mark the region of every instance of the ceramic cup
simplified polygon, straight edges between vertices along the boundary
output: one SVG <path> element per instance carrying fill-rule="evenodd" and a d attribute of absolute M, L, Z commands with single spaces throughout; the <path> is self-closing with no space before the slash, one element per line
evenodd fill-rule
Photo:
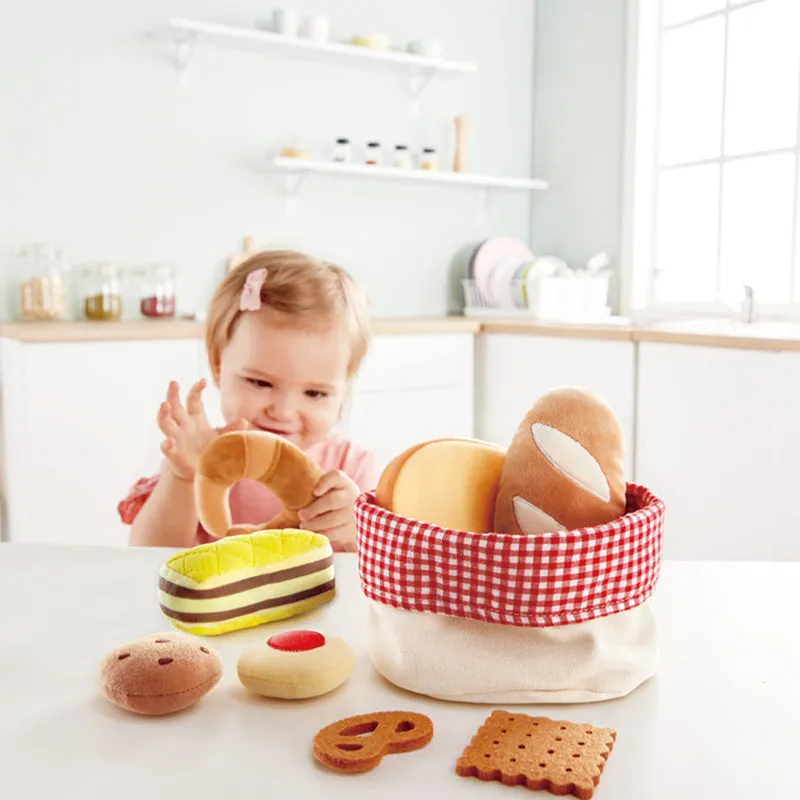
<path fill-rule="evenodd" d="M 302 36 L 317 42 L 323 43 L 328 41 L 330 30 L 330 20 L 326 15 L 310 14 L 304 17 L 301 33 Z"/>
<path fill-rule="evenodd" d="M 291 9 L 277 8 L 273 10 L 273 32 L 288 36 L 298 36 L 299 21 L 297 13 Z"/>

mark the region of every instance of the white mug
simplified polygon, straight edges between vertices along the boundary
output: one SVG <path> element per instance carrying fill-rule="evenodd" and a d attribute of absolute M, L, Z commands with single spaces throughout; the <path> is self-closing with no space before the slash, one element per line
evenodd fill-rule
<path fill-rule="evenodd" d="M 294 10 L 277 8 L 273 10 L 273 29 L 275 33 L 290 36 L 296 36 L 298 32 L 298 18 L 297 14 Z"/>
<path fill-rule="evenodd" d="M 302 34 L 305 37 L 317 42 L 323 43 L 327 41 L 329 37 L 330 25 L 329 19 L 326 15 L 310 14 L 305 16 L 303 23 Z"/>

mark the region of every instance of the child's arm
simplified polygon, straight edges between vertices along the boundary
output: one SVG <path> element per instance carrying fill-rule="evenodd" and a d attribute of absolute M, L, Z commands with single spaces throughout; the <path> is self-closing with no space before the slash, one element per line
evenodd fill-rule
<path fill-rule="evenodd" d="M 134 519 L 129 536 L 129 545 L 186 548 L 194 546 L 198 522 L 194 501 L 193 482 L 179 478 L 166 468 L 160 476 L 151 494 Z"/>

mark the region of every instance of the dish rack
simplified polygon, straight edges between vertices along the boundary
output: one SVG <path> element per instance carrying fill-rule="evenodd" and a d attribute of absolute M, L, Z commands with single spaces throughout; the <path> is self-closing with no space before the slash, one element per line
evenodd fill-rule
<path fill-rule="evenodd" d="M 482 286 L 473 279 L 462 279 L 465 306 L 464 311 L 465 316 L 525 317 L 543 320 L 564 321 L 576 320 L 583 321 L 608 317 L 612 313 L 608 303 L 610 275 L 585 275 L 575 274 L 566 276 L 513 279 L 507 287 Z"/>

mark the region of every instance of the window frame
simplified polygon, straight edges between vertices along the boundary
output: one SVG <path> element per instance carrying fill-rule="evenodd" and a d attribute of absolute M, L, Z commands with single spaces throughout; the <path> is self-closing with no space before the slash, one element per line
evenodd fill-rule
<path fill-rule="evenodd" d="M 662 38 L 664 31 L 696 23 L 714 17 L 725 16 L 725 55 L 723 82 L 727 74 L 727 28 L 730 13 L 770 0 L 741 0 L 735 4 L 726 0 L 722 9 L 697 16 L 691 20 L 661 28 L 662 0 L 629 0 L 626 24 L 626 75 L 624 91 L 625 111 L 624 127 L 619 295 L 619 313 L 624 316 L 645 320 L 739 316 L 740 308 L 721 299 L 711 302 L 656 302 L 654 296 L 654 233 L 655 227 L 658 132 L 657 117 L 660 106 L 659 85 Z M 741 159 L 784 153 L 795 154 L 794 197 L 791 267 L 791 290 L 794 300 L 787 303 L 761 303 L 756 292 L 755 301 L 759 317 L 766 319 L 800 318 L 800 174 L 800 106 L 799 102 L 795 146 L 726 156 L 723 152 L 718 158 L 686 162 L 687 166 L 697 164 L 723 164 Z M 723 93 L 722 115 L 724 125 L 725 97 Z"/>

